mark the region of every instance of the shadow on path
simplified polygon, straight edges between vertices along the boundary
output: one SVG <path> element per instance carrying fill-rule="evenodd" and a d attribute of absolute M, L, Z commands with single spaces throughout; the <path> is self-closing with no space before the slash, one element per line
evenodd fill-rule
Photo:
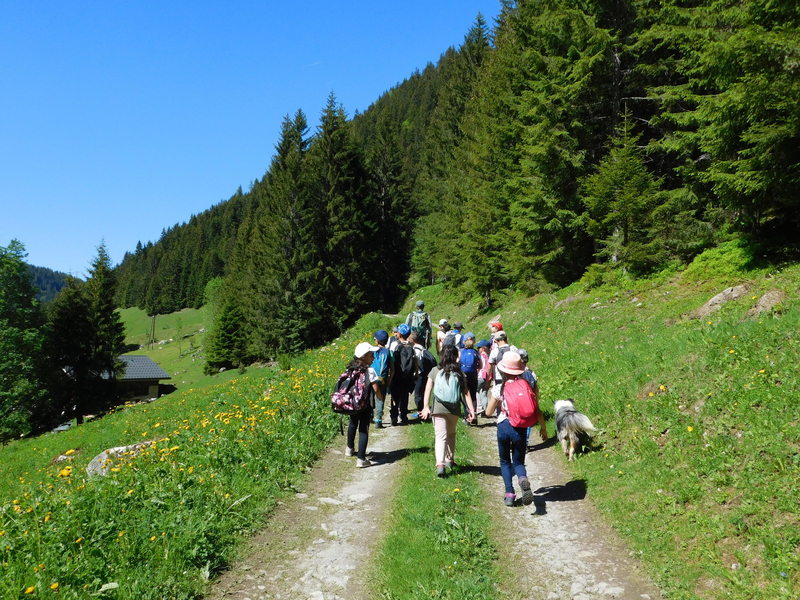
<path fill-rule="evenodd" d="M 422 446 L 414 448 L 404 448 L 387 451 L 368 451 L 368 455 L 373 462 L 381 464 L 390 464 L 398 461 L 412 454 L 419 453 L 427 453 L 431 450 L 427 447 Z"/>
<path fill-rule="evenodd" d="M 563 485 L 557 485 L 538 488 L 534 493 L 534 505 L 536 509 L 535 514 L 540 515 L 547 514 L 546 506 L 548 502 L 564 502 L 582 500 L 586 497 L 587 485 L 585 479 L 578 479 L 569 482 Z"/>

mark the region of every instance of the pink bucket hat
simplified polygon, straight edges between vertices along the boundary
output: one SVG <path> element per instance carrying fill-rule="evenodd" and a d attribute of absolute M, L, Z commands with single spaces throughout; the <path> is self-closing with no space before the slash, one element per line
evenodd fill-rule
<path fill-rule="evenodd" d="M 507 351 L 498 365 L 498 369 L 502 372 L 512 375 L 518 375 L 524 372 L 525 366 L 519 353 L 511 351 Z"/>

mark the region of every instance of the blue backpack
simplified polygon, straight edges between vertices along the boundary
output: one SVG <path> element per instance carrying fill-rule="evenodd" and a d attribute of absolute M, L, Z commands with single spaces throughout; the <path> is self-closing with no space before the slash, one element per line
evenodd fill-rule
<path fill-rule="evenodd" d="M 472 373 L 477 371 L 479 365 L 481 364 L 478 352 L 474 349 L 471 348 L 467 349 L 462 349 L 460 355 L 460 366 L 463 373 Z"/>
<path fill-rule="evenodd" d="M 382 383 L 386 383 L 389 372 L 389 350 L 382 346 L 379 350 L 375 351 L 373 361 L 371 366 L 376 372 Z"/>

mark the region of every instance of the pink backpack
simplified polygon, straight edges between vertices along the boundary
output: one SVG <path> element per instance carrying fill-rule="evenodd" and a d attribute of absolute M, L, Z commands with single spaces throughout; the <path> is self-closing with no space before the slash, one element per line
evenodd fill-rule
<path fill-rule="evenodd" d="M 360 412 L 370 406 L 370 392 L 371 388 L 367 381 L 367 373 L 365 368 L 348 368 L 340 377 L 331 398 L 331 407 L 334 412 L 346 414 L 352 414 Z"/>
<path fill-rule="evenodd" d="M 520 377 L 506 381 L 503 387 L 503 402 L 502 409 L 508 418 L 510 423 L 514 427 L 531 427 L 537 424 L 538 420 L 538 401 L 537 394 L 526 380 Z"/>

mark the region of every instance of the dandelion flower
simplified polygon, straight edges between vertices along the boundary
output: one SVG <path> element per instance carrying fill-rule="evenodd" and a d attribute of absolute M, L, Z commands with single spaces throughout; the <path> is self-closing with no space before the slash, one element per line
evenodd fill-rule
<path fill-rule="evenodd" d="M 687 430 L 688 432 L 692 432 L 694 428 L 692 427 L 694 426 L 687 426 Z"/>
<path fill-rule="evenodd" d="M 730 349 L 729 352 L 729 354 L 731 354 L 735 353 L 735 349 Z"/>
<path fill-rule="evenodd" d="M 59 587 L 60 587 L 58 582 L 54 582 L 49 586 L 51 590 L 55 591 L 59 589 Z"/>
<path fill-rule="evenodd" d="M 24 593 L 27 594 L 33 594 L 35 591 L 35 586 L 30 586 L 26 588 Z"/>
<path fill-rule="evenodd" d="M 654 392 L 649 392 L 648 395 L 649 397 L 653 397 L 655 395 Z"/>

